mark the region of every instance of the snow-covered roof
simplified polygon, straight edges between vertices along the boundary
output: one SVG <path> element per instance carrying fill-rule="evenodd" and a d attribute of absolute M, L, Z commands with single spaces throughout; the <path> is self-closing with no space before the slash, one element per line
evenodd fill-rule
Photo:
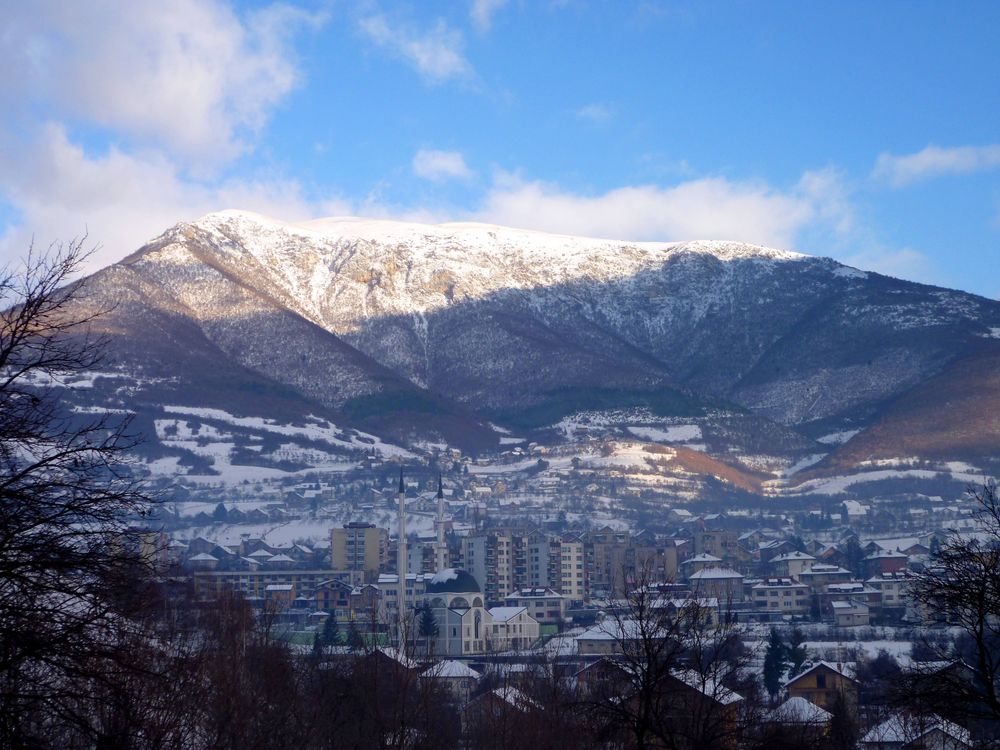
<path fill-rule="evenodd" d="M 731 568 L 725 567 L 708 567 L 689 575 L 690 580 L 719 579 L 733 579 L 737 578 L 742 579 L 744 576 Z"/>
<path fill-rule="evenodd" d="M 797 561 L 815 560 L 815 557 L 806 553 L 797 551 L 786 553 L 777 556 L 771 560 L 772 563 L 776 562 Z"/>
<path fill-rule="evenodd" d="M 729 705 L 743 700 L 743 696 L 723 686 L 717 681 L 710 677 L 704 676 L 694 670 L 672 670 L 671 675 L 682 682 L 723 705 Z"/>
<path fill-rule="evenodd" d="M 499 698 L 514 707 L 523 710 L 538 708 L 539 704 L 517 688 L 509 685 L 507 685 L 494 689 L 490 694 Z"/>
<path fill-rule="evenodd" d="M 774 722 L 800 724 L 825 724 L 833 718 L 832 714 L 803 697 L 796 696 L 790 698 L 771 712 L 768 718 Z"/>
<path fill-rule="evenodd" d="M 403 666 L 414 670 L 418 665 L 416 661 L 408 657 L 397 648 L 388 646 L 379 646 L 378 651 L 389 658 L 397 662 Z"/>
<path fill-rule="evenodd" d="M 458 678 L 466 678 L 479 679 L 481 675 L 464 663 L 456 660 L 444 660 L 431 666 L 421 674 L 422 677 L 447 679 Z"/>
<path fill-rule="evenodd" d="M 523 612 L 528 611 L 523 607 L 506 607 L 502 606 L 489 609 L 489 613 L 495 621 L 504 622 L 508 621 Z"/>
<path fill-rule="evenodd" d="M 268 563 L 281 562 L 295 562 L 294 559 L 284 554 L 279 554 L 271 557 L 267 560 Z"/>
<path fill-rule="evenodd" d="M 703 562 L 708 563 L 712 563 L 721 562 L 721 558 L 715 556 L 708 553 L 703 553 L 687 559 L 681 564 L 699 563 Z"/>
<path fill-rule="evenodd" d="M 898 713 L 872 728 L 862 737 L 861 743 L 908 744 L 936 730 L 940 731 L 965 745 L 971 745 L 971 736 L 967 730 L 934 714 L 919 716 L 903 713 Z"/>
<path fill-rule="evenodd" d="M 190 557 L 189 561 L 199 562 L 200 561 L 207 561 L 218 562 L 218 558 L 217 558 L 210 554 L 206 553 L 200 553 Z"/>
<path fill-rule="evenodd" d="M 854 664 L 851 663 L 837 664 L 825 661 L 820 661 L 810 666 L 785 682 L 785 687 L 796 681 L 815 670 L 821 667 L 825 667 L 846 678 L 852 681 L 856 681 L 854 677 Z"/>
<path fill-rule="evenodd" d="M 262 559 L 267 558 L 269 559 L 273 556 L 272 553 L 267 550 L 263 549 L 259 549 L 254 552 L 246 556 L 252 558 L 258 558 Z"/>

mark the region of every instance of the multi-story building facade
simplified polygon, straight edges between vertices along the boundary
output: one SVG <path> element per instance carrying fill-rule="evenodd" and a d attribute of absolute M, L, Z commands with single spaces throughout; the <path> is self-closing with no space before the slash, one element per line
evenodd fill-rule
<path fill-rule="evenodd" d="M 752 586 L 752 599 L 755 609 L 762 611 L 792 615 L 803 615 L 809 612 L 812 600 L 810 590 L 808 586 L 792 578 L 767 578 Z"/>
<path fill-rule="evenodd" d="M 361 571 L 372 579 L 388 564 L 389 554 L 389 530 L 365 523 L 349 523 L 340 528 L 331 529 L 331 564 L 334 569 L 341 570 Z"/>
<path fill-rule="evenodd" d="M 505 602 L 507 606 L 525 608 L 536 621 L 543 624 L 557 624 L 566 620 L 567 598 L 547 587 L 535 587 L 523 589 L 508 596 Z"/>

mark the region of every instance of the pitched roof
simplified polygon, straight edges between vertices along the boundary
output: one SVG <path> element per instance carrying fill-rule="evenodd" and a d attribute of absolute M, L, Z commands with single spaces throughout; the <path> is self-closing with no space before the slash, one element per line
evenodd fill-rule
<path fill-rule="evenodd" d="M 815 670 L 821 667 L 825 667 L 849 680 L 853 682 L 857 682 L 853 675 L 853 665 L 849 664 L 836 664 L 825 661 L 820 661 L 807 668 L 785 682 L 784 686 L 787 687 L 801 678 Z"/>
<path fill-rule="evenodd" d="M 443 660 L 431 666 L 421 674 L 421 677 L 430 678 L 440 678 L 444 679 L 457 678 L 466 678 L 479 679 L 481 675 L 464 663 L 456 660 Z"/>
<path fill-rule="evenodd" d="M 906 744 L 914 741 L 937 730 L 968 746 L 971 742 L 970 733 L 965 729 L 934 714 L 919 716 L 903 713 L 897 713 L 869 730 L 862 739 L 862 743 L 895 743 Z"/>
<path fill-rule="evenodd" d="M 830 721 L 833 717 L 831 713 L 802 697 L 796 696 L 790 698 L 767 715 L 770 721 L 781 723 L 804 724 L 824 724 Z"/>
<path fill-rule="evenodd" d="M 489 609 L 489 613 L 495 621 L 505 622 L 515 617 L 522 612 L 527 612 L 526 607 L 520 607 L 512 606 L 510 607 L 494 607 Z"/>

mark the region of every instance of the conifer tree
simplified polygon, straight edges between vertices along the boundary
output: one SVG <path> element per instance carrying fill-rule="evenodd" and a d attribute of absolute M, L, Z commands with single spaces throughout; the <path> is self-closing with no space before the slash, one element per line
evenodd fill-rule
<path fill-rule="evenodd" d="M 781 690 L 781 680 L 788 664 L 786 647 L 777 629 L 771 628 L 764 659 L 763 675 L 765 687 L 774 701 Z"/>

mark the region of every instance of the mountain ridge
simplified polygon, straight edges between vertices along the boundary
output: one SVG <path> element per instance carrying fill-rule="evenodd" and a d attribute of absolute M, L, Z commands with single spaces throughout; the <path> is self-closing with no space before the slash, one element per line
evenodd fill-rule
<path fill-rule="evenodd" d="M 90 281 L 110 302 L 126 291 L 125 270 L 145 285 L 131 320 L 115 319 L 125 367 L 141 363 L 142 321 L 158 310 L 157 326 L 169 328 L 165 311 L 197 329 L 226 358 L 244 370 L 325 407 L 332 416 L 407 444 L 429 439 L 493 450 L 498 440 L 487 421 L 540 430 L 569 414 L 594 407 L 649 409 L 666 417 L 730 414 L 747 425 L 762 418 L 776 426 L 759 432 L 781 449 L 791 463 L 824 446 L 815 437 L 881 423 L 890 407 L 927 411 L 920 384 L 941 376 L 1000 327 L 1000 303 L 970 294 L 885 277 L 822 258 L 734 242 L 640 243 L 574 237 L 475 224 L 433 225 L 343 218 L 291 224 L 240 211 L 225 211 L 177 225 Z M 856 436 L 810 470 L 813 474 L 858 461 Z M 906 443 L 888 431 L 880 439 L 883 453 Z M 743 447 L 724 440 L 725 450 L 745 451 L 761 440 L 746 433 Z M 996 386 L 978 370 L 986 401 L 994 399 Z M 955 443 L 958 454 L 972 450 L 964 437 Z M 897 415 L 889 424 L 911 424 Z M 981 439 L 994 440 L 993 427 Z"/>

